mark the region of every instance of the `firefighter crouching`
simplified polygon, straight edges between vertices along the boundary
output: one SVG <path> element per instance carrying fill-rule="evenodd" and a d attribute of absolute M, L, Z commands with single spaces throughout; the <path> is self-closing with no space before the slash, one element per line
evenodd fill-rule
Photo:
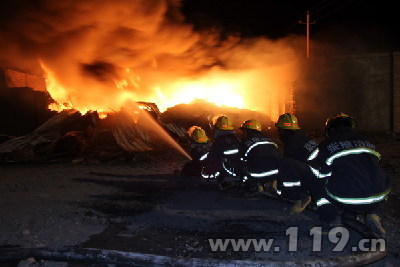
<path fill-rule="evenodd" d="M 192 160 L 184 165 L 181 172 L 181 176 L 196 177 L 201 177 L 201 171 L 205 164 L 207 156 L 212 144 L 206 134 L 204 130 L 200 127 L 196 126 L 192 126 L 188 131 L 188 133 L 191 138 L 191 149 L 190 153 Z"/>
<path fill-rule="evenodd" d="M 314 188 L 317 192 L 321 192 L 325 191 L 326 194 L 321 193 L 320 197 L 316 201 L 320 218 L 328 223 L 333 222 L 338 214 L 334 209 L 330 208 L 333 204 L 342 210 L 342 221 L 347 216 L 363 215 L 366 226 L 376 234 L 381 237 L 385 237 L 385 230 L 382 225 L 378 212 L 390 192 L 390 179 L 380 165 L 380 159 L 381 155 L 375 150 L 375 146 L 365 139 L 355 131 L 356 121 L 349 116 L 343 113 L 339 113 L 327 119 L 325 130 L 326 139 L 320 143 L 317 149 L 313 152 L 309 158 L 309 165 L 315 179 Z M 324 189 L 316 188 L 318 186 Z"/>
<path fill-rule="evenodd" d="M 234 183 L 230 183 L 230 179 L 236 180 L 237 179 L 236 171 L 239 160 L 238 156 L 239 148 L 239 140 L 236 135 L 232 121 L 226 116 L 219 116 L 214 124 L 214 140 L 207 157 L 205 160 L 205 167 L 203 168 L 201 173 L 202 177 L 207 179 L 212 178 L 216 178 L 218 183 L 219 189 L 223 190 L 231 186 Z"/>
<path fill-rule="evenodd" d="M 265 185 L 274 180 L 276 180 L 279 172 L 278 167 L 281 156 L 280 156 L 277 144 L 265 135 L 261 130 L 261 124 L 255 120 L 246 120 L 240 128 L 243 132 L 243 136 L 239 150 L 241 163 L 240 174 L 242 178 L 243 187 L 247 189 L 249 194 L 264 191 Z"/>
<path fill-rule="evenodd" d="M 311 201 L 308 190 L 307 180 L 303 179 L 304 176 L 308 175 L 308 169 L 307 160 L 318 145 L 316 141 L 306 135 L 299 126 L 297 117 L 293 114 L 289 113 L 285 113 L 280 116 L 275 126 L 277 126 L 279 138 L 282 142 L 284 146 L 283 155 L 279 168 L 280 172 L 277 183 L 277 191 L 281 197 L 296 201 L 291 208 L 291 212 L 298 213 L 303 211 Z"/>
<path fill-rule="evenodd" d="M 305 135 L 299 126 L 297 117 L 293 114 L 289 113 L 286 113 L 281 115 L 275 125 L 278 129 L 279 138 L 283 142 L 284 146 L 284 157 L 288 157 L 306 163 L 310 155 L 315 149 L 319 144 L 313 139 Z"/>

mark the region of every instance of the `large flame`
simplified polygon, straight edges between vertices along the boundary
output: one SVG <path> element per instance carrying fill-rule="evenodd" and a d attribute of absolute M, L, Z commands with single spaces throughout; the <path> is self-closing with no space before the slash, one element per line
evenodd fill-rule
<path fill-rule="evenodd" d="M 108 113 L 119 109 L 126 103 L 138 101 L 156 102 L 161 112 L 180 103 L 189 103 L 195 100 L 200 99 L 221 106 L 253 110 L 264 112 L 276 117 L 286 109 L 285 105 L 291 85 L 287 79 L 287 72 L 290 68 L 286 66 L 277 68 L 272 67 L 268 68 L 233 71 L 214 69 L 200 75 L 176 78 L 172 80 L 161 79 L 153 83 L 142 85 L 140 75 L 129 68 L 125 68 L 123 79 L 115 79 L 108 97 L 117 101 L 109 102 L 105 106 L 103 101 L 99 101 L 97 106 L 92 100 L 90 105 L 85 105 L 87 95 L 73 94 L 58 81 L 50 69 L 42 61 L 41 65 L 46 74 L 47 89 L 56 103 L 52 103 L 48 108 L 58 111 L 73 108 L 78 110 L 82 113 L 92 110 L 96 110 L 103 116 Z M 93 87 L 93 94 L 102 91 Z M 145 90 L 146 95 L 136 93 Z M 149 88 L 141 88 L 146 85 Z"/>
<path fill-rule="evenodd" d="M 155 87 L 156 95 L 151 96 L 149 100 L 159 103 L 160 110 L 165 110 L 169 107 L 171 107 L 181 103 L 189 103 L 197 99 L 201 99 L 220 106 L 243 108 L 247 107 L 245 103 L 245 93 L 243 89 L 246 82 L 245 80 L 235 79 L 237 80 L 231 79 L 226 75 L 208 75 L 195 80 L 183 79 L 175 81 L 170 84 L 165 86 L 164 90 L 159 87 Z"/>
<path fill-rule="evenodd" d="M 35 5 L 29 0 L 21 0 L 9 10 L 13 17 L 7 18 L 6 28 L 0 28 L 0 44 L 4 46 L 0 59 L 25 66 L 36 66 L 39 57 L 46 77 L 48 91 L 58 104 L 53 104 L 50 108 L 58 110 L 73 108 L 83 112 L 94 110 L 105 113 L 116 111 L 133 101 L 142 101 L 155 102 L 162 111 L 179 103 L 188 103 L 196 99 L 202 99 L 219 105 L 261 111 L 275 117 L 286 110 L 292 84 L 297 80 L 299 55 L 304 53 L 298 50 L 299 42 L 303 43 L 303 38 L 292 37 L 281 40 L 268 40 L 264 37 L 252 38 L 242 38 L 238 35 L 221 34 L 217 29 L 195 31 L 193 25 L 188 24 L 181 12 L 181 0 L 87 0 L 83 1 L 69 0 L 58 1 L 50 0 L 40 0 L 40 5 Z"/>

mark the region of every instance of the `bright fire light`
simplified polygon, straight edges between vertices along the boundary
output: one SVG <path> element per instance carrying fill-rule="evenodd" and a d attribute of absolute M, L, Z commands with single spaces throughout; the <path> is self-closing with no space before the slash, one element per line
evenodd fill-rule
<path fill-rule="evenodd" d="M 228 76 L 215 75 L 215 74 L 193 80 L 183 79 L 164 85 L 164 88 L 160 86 L 153 87 L 153 94 L 138 100 L 136 94 L 132 92 L 132 88 L 138 89 L 140 86 L 140 76 L 133 74 L 128 67 L 125 71 L 127 78 L 113 81 L 118 89 L 118 98 L 120 103 L 124 103 L 129 100 L 134 101 L 142 101 L 155 102 L 161 111 L 164 111 L 168 108 L 183 103 L 187 104 L 197 99 L 201 99 L 219 106 L 242 108 L 246 108 L 243 92 L 240 91 L 246 81 L 235 80 Z M 41 65 L 46 74 L 46 79 L 47 89 L 51 96 L 57 103 L 50 104 L 49 109 L 57 111 L 74 108 L 84 114 L 92 109 L 85 107 L 75 107 L 68 94 L 68 90 L 58 83 L 55 77 L 49 68 L 41 61 Z M 101 113 L 106 112 L 107 107 L 100 106 L 95 109 Z"/>
<path fill-rule="evenodd" d="M 42 67 L 46 74 L 47 90 L 57 103 L 52 103 L 49 108 L 56 111 L 73 108 L 84 114 L 89 111 L 96 111 L 104 118 L 108 112 L 118 111 L 128 103 L 142 101 L 155 103 L 162 113 L 168 108 L 180 104 L 187 104 L 197 100 L 203 100 L 221 107 L 230 107 L 264 112 L 273 116 L 277 116 L 282 112 L 285 104 L 284 93 L 288 88 L 284 82 L 285 78 L 284 71 L 278 68 L 260 69 L 234 71 L 214 70 L 192 77 L 161 79 L 154 81 L 143 81 L 140 75 L 128 68 L 124 69 L 119 79 L 114 80 L 110 88 L 102 85 L 88 87 L 81 86 L 86 89 L 90 88 L 90 94 L 75 90 L 69 90 L 60 84 L 49 68 L 42 62 Z"/>
<path fill-rule="evenodd" d="M 241 108 L 245 108 L 245 101 L 240 91 L 240 83 L 236 81 L 221 77 L 222 78 L 213 78 L 205 77 L 201 79 L 193 81 L 181 81 L 175 82 L 168 86 L 166 91 L 171 93 L 164 94 L 160 87 L 155 88 L 156 93 L 152 100 L 158 104 L 159 108 L 163 111 L 170 107 L 183 103 L 187 104 L 197 99 L 201 99 L 219 106 L 223 106 Z"/>

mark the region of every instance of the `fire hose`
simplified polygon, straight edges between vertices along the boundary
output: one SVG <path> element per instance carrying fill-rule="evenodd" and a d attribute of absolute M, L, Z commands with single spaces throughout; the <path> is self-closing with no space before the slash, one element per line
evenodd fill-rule
<path fill-rule="evenodd" d="M 0 262 L 8 262 L 22 260 L 31 257 L 38 259 L 62 262 L 74 262 L 104 264 L 111 264 L 135 266 L 230 266 L 272 266 L 276 267 L 293 266 L 345 266 L 349 267 L 356 266 L 363 266 L 377 261 L 386 256 L 387 251 L 366 252 L 324 259 L 277 261 L 262 261 L 240 260 L 224 260 L 196 258 L 171 257 L 149 254 L 144 254 L 112 250 L 106 250 L 91 248 L 63 248 L 59 249 L 39 248 L 7 248 L 5 249 L 0 249 Z"/>

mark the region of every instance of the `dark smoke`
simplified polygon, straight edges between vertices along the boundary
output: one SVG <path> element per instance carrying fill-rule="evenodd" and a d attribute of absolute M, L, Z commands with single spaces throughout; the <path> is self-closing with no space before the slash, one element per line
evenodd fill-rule
<path fill-rule="evenodd" d="M 134 65 L 135 67 L 148 66 L 154 56 L 180 53 L 188 49 L 197 38 L 191 31 L 191 26 L 185 25 L 179 11 L 179 1 L 167 0 L 117 0 L 113 1 L 101 0 L 88 0 L 84 1 L 72 0 L 55 1 L 51 0 L 18 0 L 0 2 L 1 21 L 0 28 L 1 37 L 0 42 L 2 49 L 1 60 L 6 64 L 30 67 L 37 66 L 37 58 L 41 58 L 48 64 L 55 67 L 70 62 L 76 66 L 82 64 L 92 65 L 101 62 L 114 65 Z M 186 37 L 182 43 L 182 35 Z M 72 66 L 63 66 L 67 68 Z"/>
<path fill-rule="evenodd" d="M 69 100 L 76 106 L 91 109 L 101 106 L 105 109 L 117 109 L 121 102 L 121 89 L 111 85 L 123 77 L 129 67 L 130 72 L 140 78 L 134 88 L 126 88 L 124 92 L 138 100 L 148 100 L 149 96 L 156 95 L 154 88 L 159 88 L 167 99 L 175 88 L 170 84 L 183 78 L 189 80 L 200 80 L 211 71 L 214 78 L 221 74 L 225 77 L 242 77 L 249 80 L 249 84 L 241 88 L 247 104 L 268 112 L 273 110 L 276 116 L 283 109 L 280 105 L 292 82 L 298 75 L 297 65 L 299 54 L 296 50 L 299 45 L 299 38 L 295 37 L 274 41 L 263 38 L 242 39 L 238 34 L 221 37 L 220 30 L 215 28 L 197 32 L 193 31 L 193 26 L 186 23 L 180 9 L 180 0 L 61 0 L 17 0 L 0 2 L 0 44 L 1 48 L 0 60 L 3 65 L 21 68 L 29 72 L 42 73 L 39 60 L 50 70 L 59 83 L 65 88 L 62 101 Z M 249 71 L 239 75 L 241 71 Z M 257 98 L 250 97 L 257 94 Z"/>
<path fill-rule="evenodd" d="M 90 76 L 94 76 L 98 81 L 102 82 L 106 82 L 110 80 L 113 78 L 117 77 L 116 69 L 115 66 L 109 63 L 105 62 L 95 62 L 91 64 L 82 64 L 81 67 L 84 76 L 85 75 Z"/>

